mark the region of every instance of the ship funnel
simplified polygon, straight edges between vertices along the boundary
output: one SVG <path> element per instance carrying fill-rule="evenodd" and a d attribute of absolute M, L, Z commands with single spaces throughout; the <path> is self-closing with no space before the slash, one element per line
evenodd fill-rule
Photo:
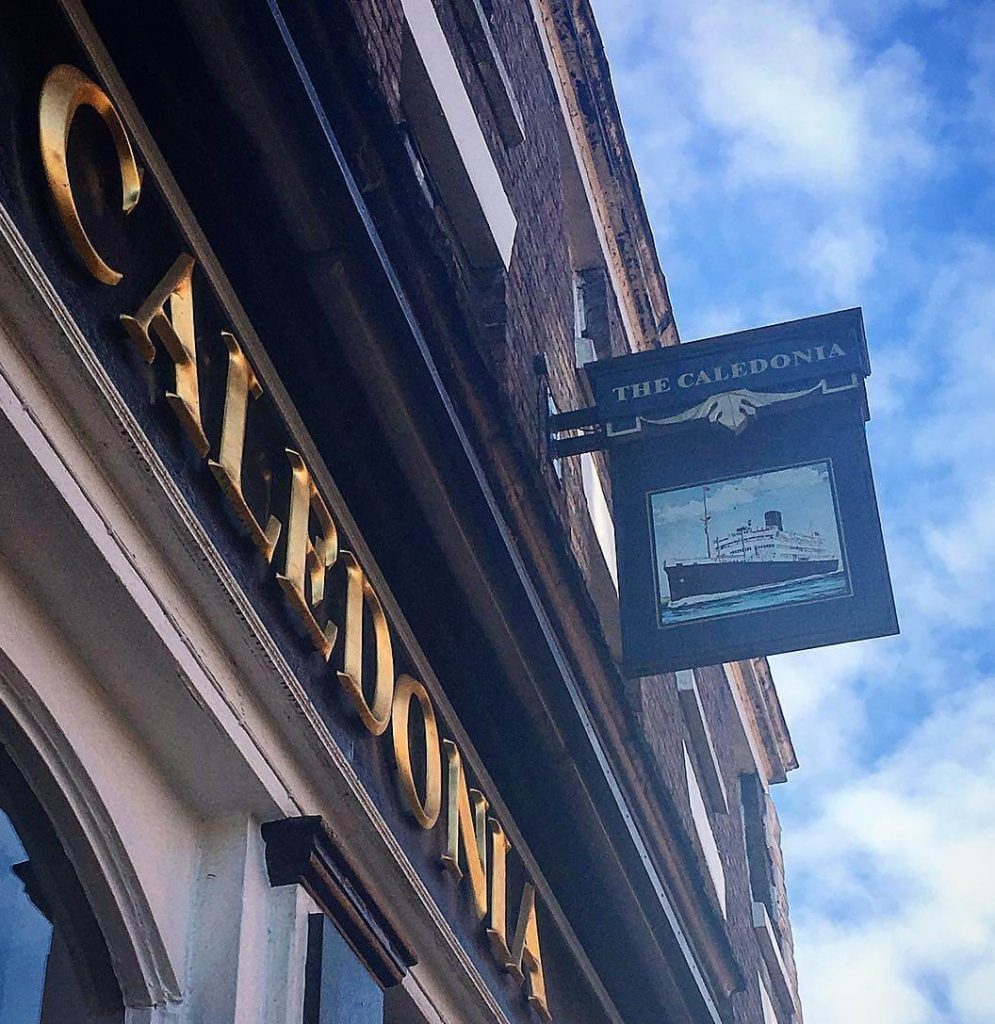
<path fill-rule="evenodd" d="M 775 510 L 765 512 L 765 527 L 768 529 L 774 528 L 779 530 L 783 530 L 782 512 Z"/>

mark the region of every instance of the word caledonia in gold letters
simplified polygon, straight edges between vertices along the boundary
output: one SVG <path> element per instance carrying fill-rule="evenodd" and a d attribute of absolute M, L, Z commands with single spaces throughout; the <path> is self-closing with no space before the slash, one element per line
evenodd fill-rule
<path fill-rule="evenodd" d="M 544 1019 L 550 1020 L 539 943 L 534 885 L 525 881 L 515 929 L 509 941 L 506 916 L 507 858 L 511 845 L 482 792 L 469 788 L 457 744 L 441 737 L 432 700 L 423 683 L 406 673 L 395 677 L 391 627 L 378 596 L 354 554 L 340 547 L 336 523 L 301 454 L 289 447 L 283 452 L 291 467 L 285 522 L 272 515 L 260 524 L 245 498 L 242 480 L 243 451 L 251 403 L 264 393 L 255 373 L 233 333 L 224 330 L 222 337 L 228 353 L 226 396 L 216 455 L 207 462 L 224 496 L 267 564 L 272 564 L 282 535 L 284 554 L 274 573 L 289 608 L 326 662 L 338 644 L 341 650 L 341 669 L 334 674 L 364 728 L 375 737 L 390 729 L 399 794 L 407 811 L 423 830 L 434 828 L 442 813 L 444 757 L 446 781 L 446 846 L 440 860 L 456 879 L 466 878 L 473 905 L 499 963 L 526 988 L 530 1003 Z M 75 67 L 59 64 L 48 73 L 42 88 L 39 108 L 41 156 L 48 185 L 72 248 L 92 276 L 104 285 L 116 286 L 125 274 L 107 264 L 87 234 L 74 200 L 68 167 L 67 144 L 75 114 L 82 105 L 94 109 L 106 126 L 114 143 L 120 173 L 123 213 L 131 213 L 142 197 L 142 176 L 123 121 L 104 90 Z M 198 456 L 207 459 L 213 447 L 203 428 L 194 323 L 193 256 L 181 252 L 136 312 L 120 315 L 121 325 L 143 359 L 151 364 L 163 349 L 173 365 L 174 387 L 163 395 Z M 328 571 L 337 564 L 345 569 L 344 621 L 341 625 L 322 617 Z M 408 742 L 411 702 L 418 703 L 424 735 L 424 777 L 418 785 Z M 367 614 L 374 630 L 375 675 L 369 700 L 363 687 L 363 623 Z"/>

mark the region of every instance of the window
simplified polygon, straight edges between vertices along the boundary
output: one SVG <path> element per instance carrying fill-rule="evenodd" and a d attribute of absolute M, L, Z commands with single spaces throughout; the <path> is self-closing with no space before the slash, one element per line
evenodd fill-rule
<path fill-rule="evenodd" d="M 772 1001 L 762 978 L 758 973 L 757 977 L 761 1002 L 763 1018 L 763 1024 L 779 1024 L 778 1018 L 775 1011 Z"/>
<path fill-rule="evenodd" d="M 598 264 L 579 267 L 573 271 L 573 287 L 575 318 L 574 330 L 576 367 L 581 367 L 590 362 L 611 357 L 613 351 L 611 324 L 613 299 L 607 274 L 603 266 Z M 575 268 L 579 265 L 571 243 L 571 252 Z"/>
<path fill-rule="evenodd" d="M 583 275 L 575 272 L 573 276 L 574 325 L 575 361 L 577 367 L 581 367 L 590 362 L 596 361 L 598 357 L 593 338 L 588 335 L 588 322 L 585 293 L 585 283 Z"/>
<path fill-rule="evenodd" d="M 490 22 L 493 11 L 489 0 L 485 5 L 479 0 L 452 0 L 463 35 L 472 54 L 504 144 L 509 148 L 517 145 L 524 140 L 524 128 L 520 108 L 507 70 L 492 33 Z"/>
<path fill-rule="evenodd" d="M 508 268 L 518 224 L 431 0 L 401 0 L 405 16 L 401 74 L 401 98 L 406 118 L 454 229 L 475 269 Z"/>
<path fill-rule="evenodd" d="M 583 488 L 596 537 L 603 554 L 616 591 L 618 586 L 614 526 L 593 453 L 586 452 L 580 455 Z"/>
<path fill-rule="evenodd" d="M 769 972 L 775 993 L 783 1008 L 794 1008 L 794 981 L 785 962 L 785 952 L 790 953 L 790 945 L 784 950 L 785 937 L 782 929 L 787 919 L 787 906 L 781 867 L 774 862 L 773 853 L 778 849 L 776 812 L 759 774 L 741 775 L 741 790 L 745 844 L 752 899 L 752 921 L 754 934 Z"/>
<path fill-rule="evenodd" d="M 411 969 L 418 961 L 410 945 L 396 930 L 320 816 L 295 816 L 262 823 L 261 834 L 266 847 L 266 864 L 271 886 L 299 885 L 321 912 L 308 915 L 302 1024 L 416 1024 L 413 1017 L 400 1015 L 395 1001 L 384 994 L 412 980 Z"/>
<path fill-rule="evenodd" d="M 305 986 L 303 1024 L 384 1024 L 384 991 L 335 926 L 325 915 L 320 913 L 309 915 L 307 957 L 305 969 Z"/>
<path fill-rule="evenodd" d="M 726 913 L 726 895 L 725 876 L 718 848 L 703 796 L 687 746 L 683 745 L 683 749 L 692 818 L 703 850 L 706 867 L 714 885 L 722 912 Z"/>
<path fill-rule="evenodd" d="M 702 784 L 712 810 L 717 813 L 727 813 L 728 805 L 724 783 L 698 690 L 696 678 L 693 670 L 680 670 L 675 674 L 679 701 L 699 768 Z"/>
<path fill-rule="evenodd" d="M 72 866 L 43 811 L 6 752 L 0 746 L 0 920 L 0 1020 L 5 1024 L 108 1024 L 124 1021 L 123 1002 L 106 946 Z"/>
<path fill-rule="evenodd" d="M 424 995 L 410 974 L 400 983 L 382 989 L 332 921 L 322 913 L 308 915 L 308 946 L 305 973 L 305 992 L 302 1024 L 426 1024 L 427 1018 L 419 1004 L 424 1002 Z"/>
<path fill-rule="evenodd" d="M 772 868 L 765 819 L 767 797 L 758 774 L 742 775 L 740 781 L 744 832 L 749 877 L 753 899 L 766 907 L 769 916 L 773 919 L 775 915 Z"/>

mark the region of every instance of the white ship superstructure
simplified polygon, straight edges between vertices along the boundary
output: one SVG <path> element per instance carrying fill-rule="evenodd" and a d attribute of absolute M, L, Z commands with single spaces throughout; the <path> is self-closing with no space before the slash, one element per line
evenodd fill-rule
<path fill-rule="evenodd" d="M 707 490 L 703 488 L 703 521 L 708 558 L 664 562 L 671 602 L 707 594 L 730 593 L 760 587 L 774 586 L 811 576 L 822 576 L 839 571 L 839 558 L 831 552 L 819 532 L 804 534 L 784 531 L 781 511 L 772 510 L 765 513 L 763 527 L 754 528 L 751 520 L 730 534 L 711 542 L 708 531 Z"/>
<path fill-rule="evenodd" d="M 814 561 L 831 557 L 825 539 L 817 532 L 807 534 L 785 531 L 780 511 L 766 512 L 764 527 L 754 528 L 751 522 L 739 527 L 732 534 L 715 539 L 714 556 L 718 561 Z"/>

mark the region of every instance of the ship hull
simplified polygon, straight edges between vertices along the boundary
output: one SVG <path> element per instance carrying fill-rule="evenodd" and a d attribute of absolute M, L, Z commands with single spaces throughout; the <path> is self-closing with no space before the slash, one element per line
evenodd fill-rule
<path fill-rule="evenodd" d="M 665 565 L 671 602 L 696 596 L 734 592 L 771 585 L 812 576 L 828 575 L 839 569 L 839 560 L 834 559 L 766 561 L 719 561 Z"/>

